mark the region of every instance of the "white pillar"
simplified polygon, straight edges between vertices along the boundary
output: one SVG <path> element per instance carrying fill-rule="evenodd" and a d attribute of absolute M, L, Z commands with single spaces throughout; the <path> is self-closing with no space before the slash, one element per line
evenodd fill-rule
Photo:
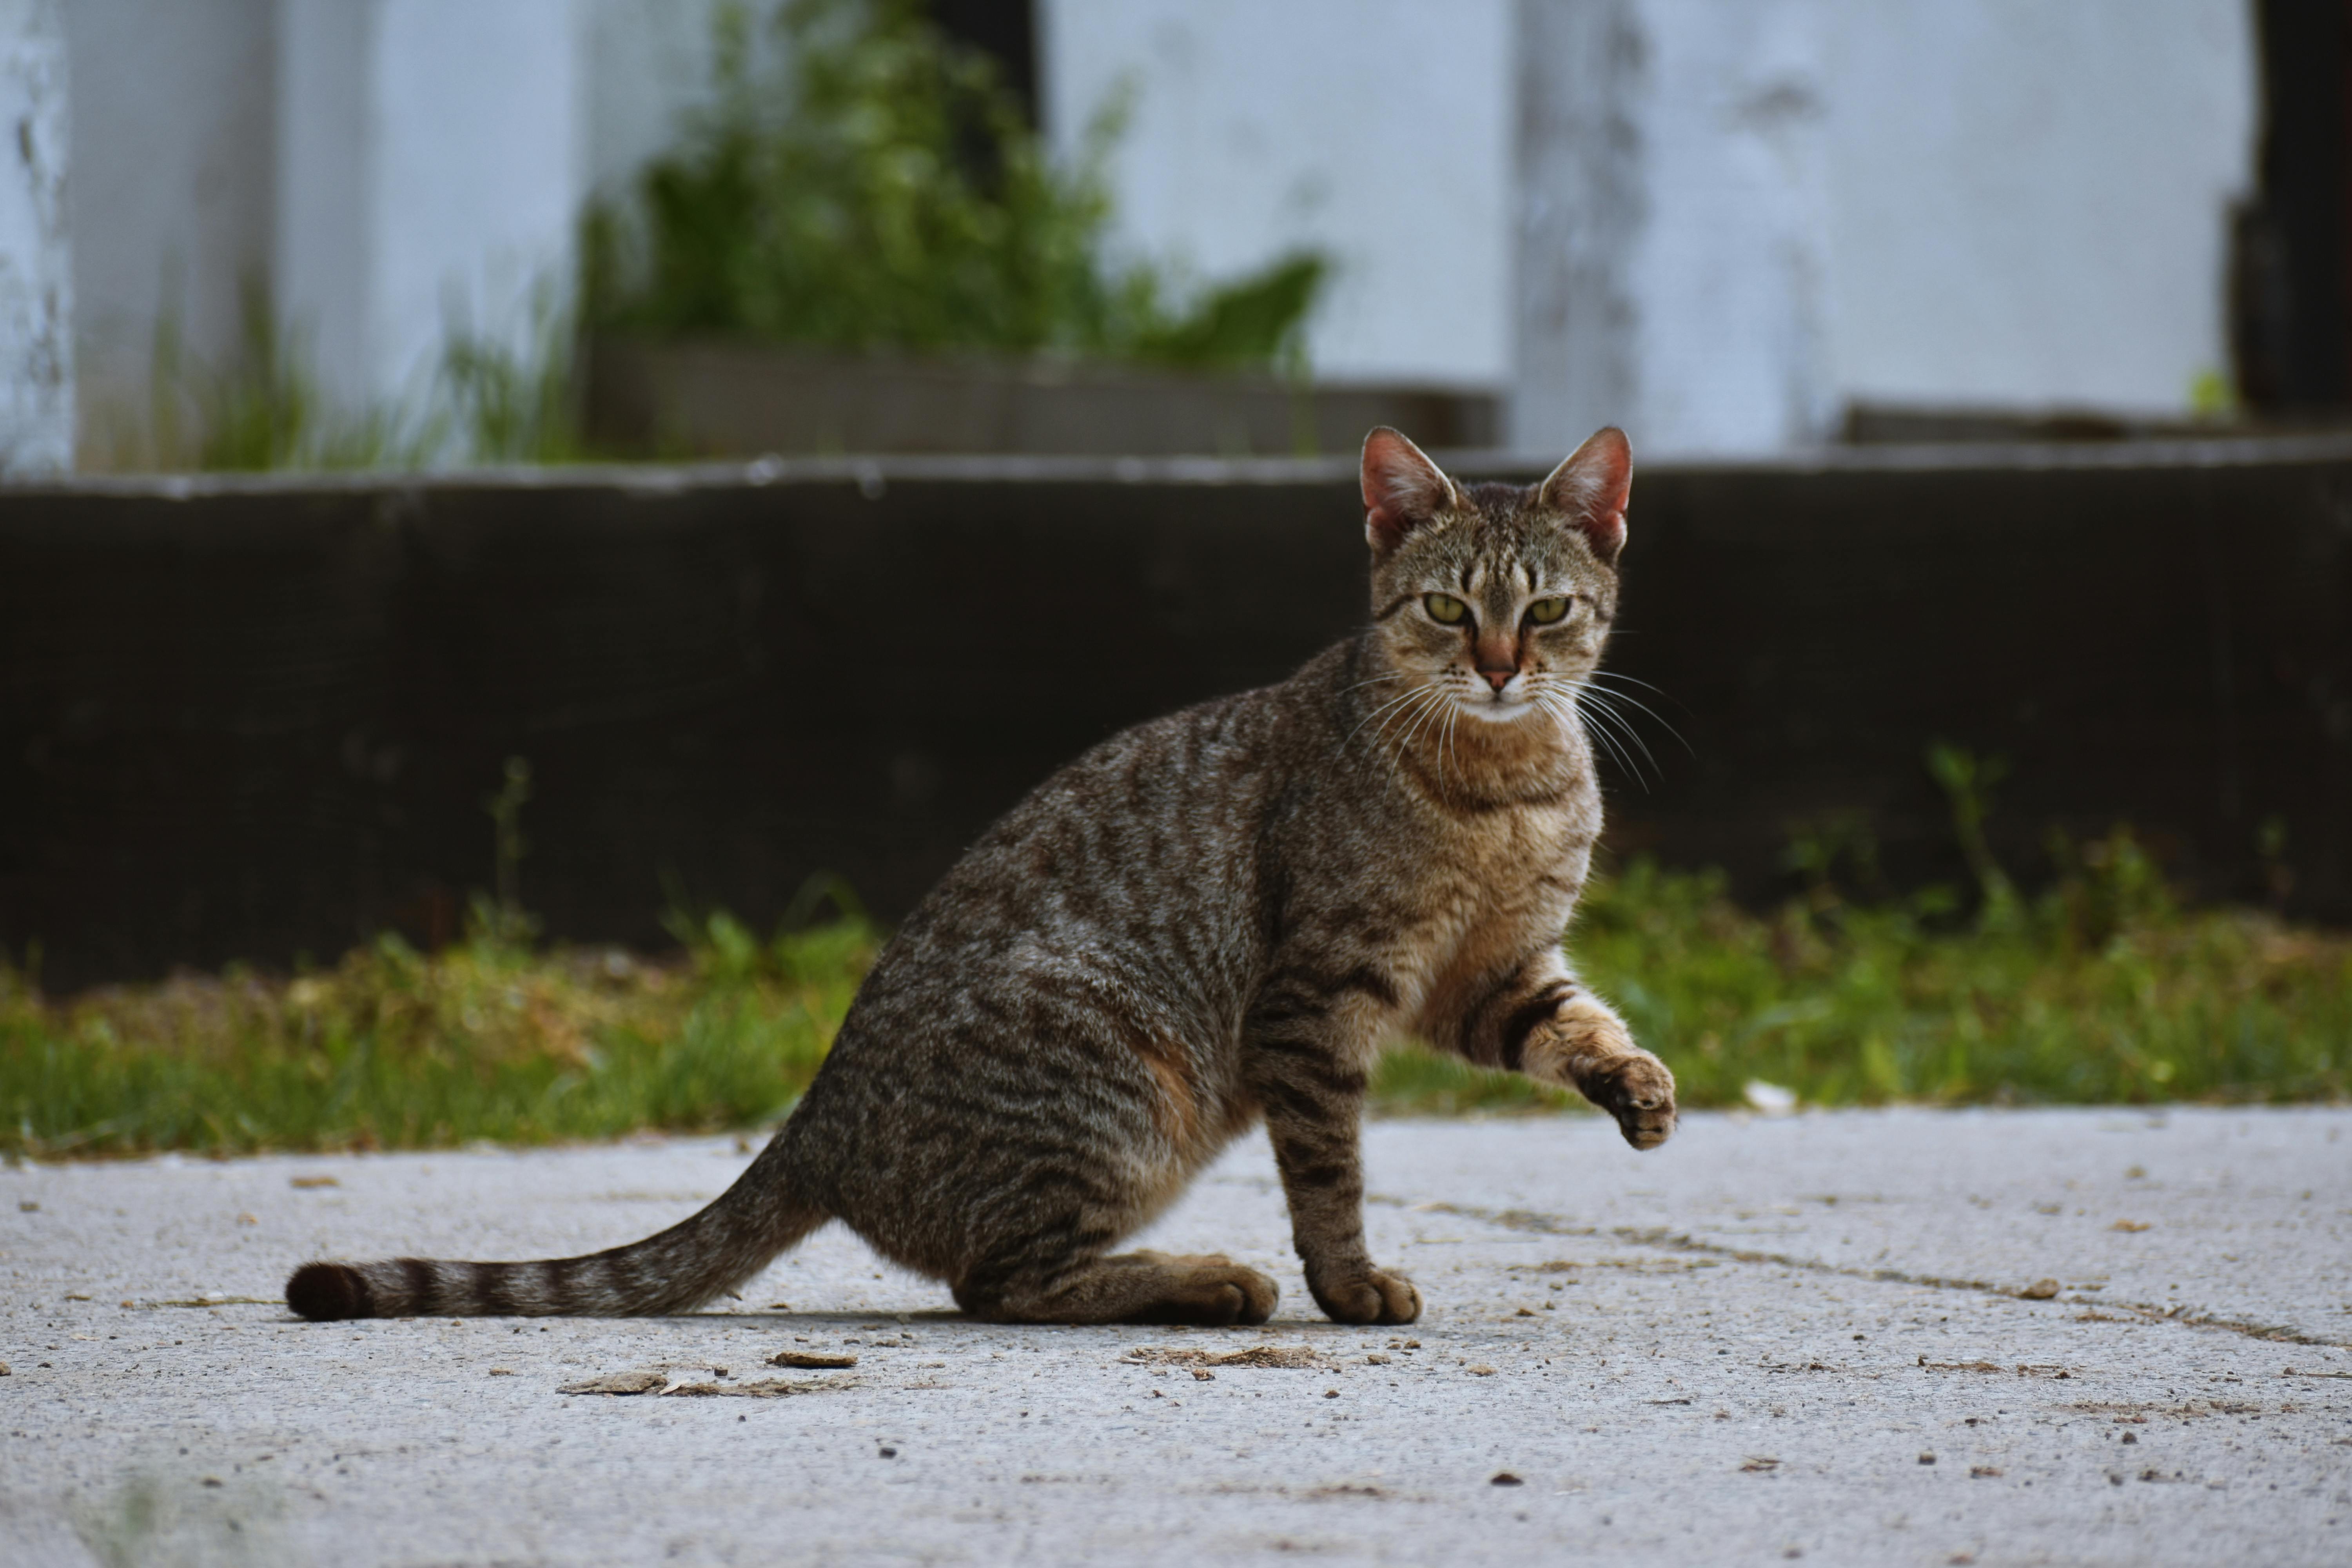
<path fill-rule="evenodd" d="M 1646 215 L 1640 117 L 1645 47 L 1635 0 L 1520 0 L 1516 65 L 1518 104 L 1514 383 L 1507 416 L 1508 444 L 1523 451 L 1569 451 L 1602 425 L 1632 426 L 1639 390 L 1638 318 L 1632 267 L 1634 244 Z"/>
<path fill-rule="evenodd" d="M 0 0 L 0 479 L 54 475 L 71 468 L 74 450 L 71 266 L 66 216 L 68 85 L 65 36 L 58 0 Z"/>
<path fill-rule="evenodd" d="M 569 289 L 585 149 L 581 34 L 571 0 L 281 0 L 278 37 L 278 159 L 274 279 L 279 317 L 306 340 L 326 391 L 350 405 L 414 398 L 426 384 L 452 326 L 527 345 L 534 288 Z"/>
<path fill-rule="evenodd" d="M 1822 23 L 1818 0 L 1521 0 L 1517 358 L 1512 418 L 1512 444 L 1533 450 L 1567 450 L 1603 422 L 1624 426 L 1639 452 L 1721 456 L 1769 454 L 1809 443 L 1824 434 L 1835 402 L 1828 353 L 1829 228 Z"/>

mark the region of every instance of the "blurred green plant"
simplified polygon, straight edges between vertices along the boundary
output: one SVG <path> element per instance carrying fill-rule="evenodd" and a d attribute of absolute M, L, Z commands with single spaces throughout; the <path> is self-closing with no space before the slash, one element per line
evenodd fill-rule
<path fill-rule="evenodd" d="M 530 292 L 520 340 L 472 331 L 454 313 L 446 324 L 438 361 L 414 395 L 349 406 L 328 396 L 320 386 L 307 334 L 279 321 L 259 280 L 248 278 L 240 289 L 238 346 L 218 364 L 191 353 L 174 313 L 160 316 L 151 348 L 146 408 L 101 410 L 94 466 L 105 468 L 226 471 L 422 469 L 465 462 L 575 460 L 588 455 L 574 406 L 572 313 L 553 284 L 543 279 Z"/>
<path fill-rule="evenodd" d="M 989 57 L 947 37 L 912 0 L 791 0 L 772 15 L 778 47 L 763 52 L 751 12 L 739 5 L 719 12 L 712 106 L 691 121 L 680 150 L 646 169 L 630 201 L 593 207 L 585 224 L 583 295 L 594 327 L 663 336 L 724 334 L 842 350 L 1059 355 L 1221 368 L 1302 368 L 1304 326 L 1330 269 L 1322 256 L 1295 252 L 1237 281 L 1188 292 L 1166 268 L 1108 259 L 1111 203 L 1103 169 L 1126 120 L 1124 96 L 1096 115 L 1070 167 L 1051 159 Z"/>

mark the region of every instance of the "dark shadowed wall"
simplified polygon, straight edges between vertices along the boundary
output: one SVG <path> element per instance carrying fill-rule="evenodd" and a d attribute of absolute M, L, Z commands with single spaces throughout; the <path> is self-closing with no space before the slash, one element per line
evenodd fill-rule
<path fill-rule="evenodd" d="M 557 938 L 656 944 L 673 903 L 774 920 L 814 870 L 839 871 L 884 915 L 903 912 L 983 825 L 1061 762 L 1123 725 L 1213 693 L 1277 679 L 1363 615 L 1360 516 L 1349 464 L 900 459 L 391 480 L 120 482 L 0 492 L 0 941 L 18 960 L 37 942 L 51 989 L 230 961 L 327 960 L 379 929 L 446 939 L 494 869 L 488 796 L 509 755 L 532 765 L 521 894 Z M 2037 875 L 2050 828 L 2092 833 L 2128 818 L 2200 892 L 2255 899 L 2275 888 L 2256 838 L 2274 821 L 2299 911 L 2352 919 L 2352 444 L 2305 443 L 1868 453 L 1816 464 L 1651 469 L 1636 480 L 1616 670 L 1643 680 L 1692 752 L 1644 721 L 1657 777 L 1611 777 L 1615 847 L 1728 869 L 1750 898 L 1784 887 L 1789 836 L 1833 816 L 1868 826 L 1895 882 L 1962 877 L 1943 798 L 1920 761 L 1938 738 L 2008 761 L 1992 822 L 1997 847 L 2021 877 Z"/>

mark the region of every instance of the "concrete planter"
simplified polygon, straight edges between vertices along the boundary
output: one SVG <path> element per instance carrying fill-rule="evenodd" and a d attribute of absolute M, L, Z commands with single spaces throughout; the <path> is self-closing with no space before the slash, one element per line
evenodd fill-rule
<path fill-rule="evenodd" d="M 835 355 L 731 342 L 654 342 L 611 338 L 595 341 L 590 351 L 587 417 L 592 438 L 610 449 L 677 456 L 747 456 L 766 453 L 900 453 L 1279 456 L 1353 451 L 1374 425 L 1395 425 L 1432 448 L 1492 447 L 1500 441 L 1498 399 L 1490 393 L 1399 385 L 1295 385 L 1273 377 L 1192 374 L 1094 365 Z"/>

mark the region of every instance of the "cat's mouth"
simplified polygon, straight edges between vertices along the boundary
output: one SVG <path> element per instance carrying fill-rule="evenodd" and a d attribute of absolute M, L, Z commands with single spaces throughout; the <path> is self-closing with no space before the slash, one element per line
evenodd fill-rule
<path fill-rule="evenodd" d="M 1538 710 L 1538 706 L 1524 689 L 1525 680 L 1513 680 L 1499 691 L 1481 685 L 1456 697 L 1456 704 L 1473 718 L 1486 722 L 1505 723 L 1517 721 Z"/>

